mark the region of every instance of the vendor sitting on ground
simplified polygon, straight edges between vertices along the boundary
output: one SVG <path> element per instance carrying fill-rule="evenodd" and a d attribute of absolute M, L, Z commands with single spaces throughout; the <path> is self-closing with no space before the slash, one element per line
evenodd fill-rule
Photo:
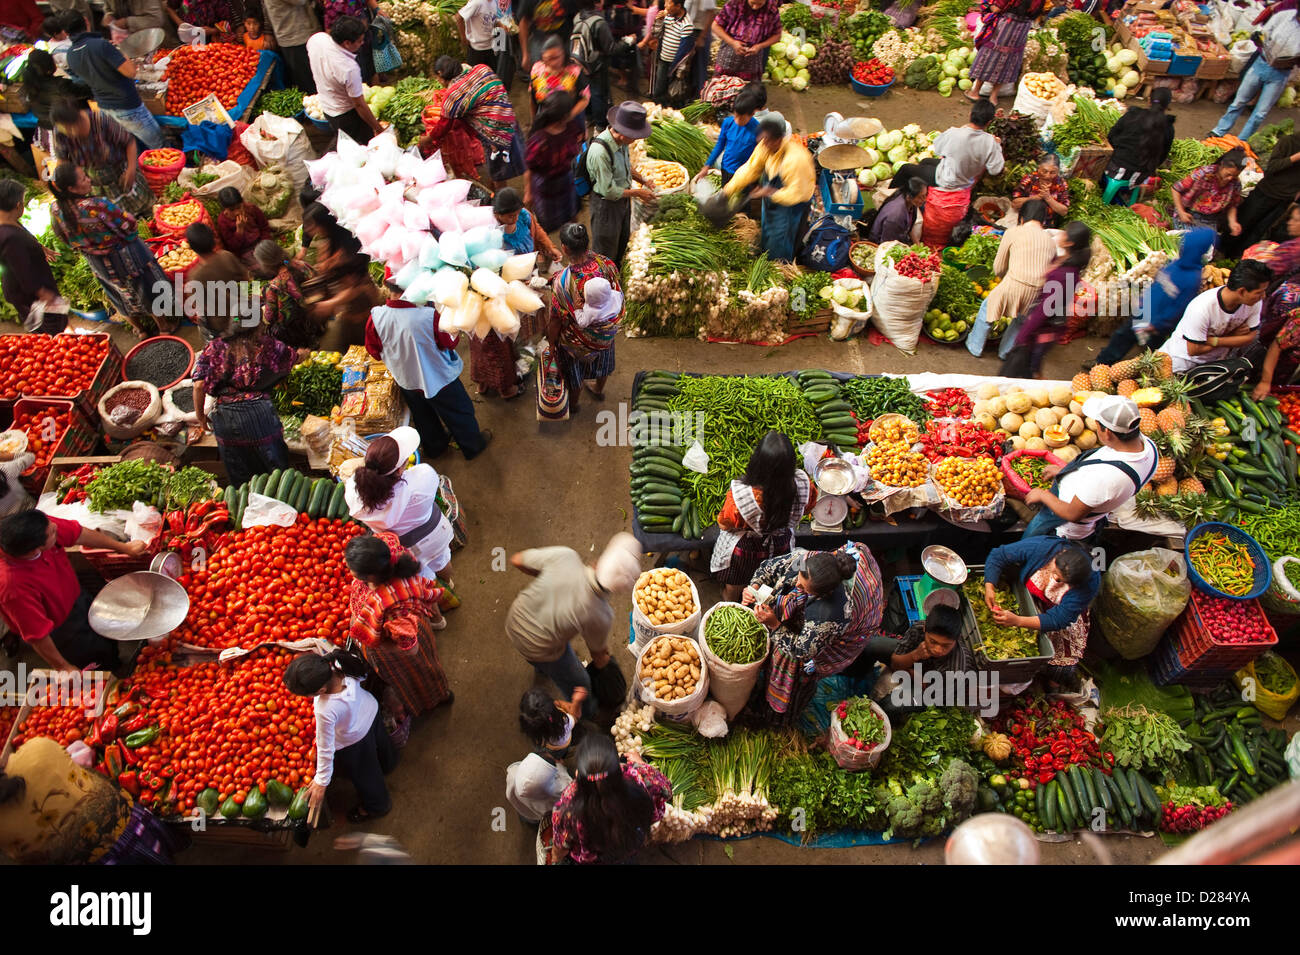
<path fill-rule="evenodd" d="M 235 187 L 224 187 L 218 194 L 218 200 L 223 209 L 216 222 L 216 230 L 225 249 L 241 259 L 244 265 L 254 265 L 253 250 L 259 241 L 272 239 L 273 235 L 265 215 L 260 208 L 245 200 Z"/>
<path fill-rule="evenodd" d="M 1077 666 L 1086 649 L 1089 625 L 1088 610 L 1100 587 L 1100 573 L 1093 569 L 1089 555 L 1080 547 L 1070 542 L 1048 536 L 1038 536 L 995 548 L 987 557 L 985 569 L 985 603 L 999 625 L 1037 630 L 1047 634 L 1055 651 L 1047 669 L 1048 679 L 1073 690 L 1078 687 Z M 1030 595 L 1041 609 L 1037 616 L 1019 615 L 997 604 L 995 582 L 1006 583 L 1013 567 Z"/>
<path fill-rule="evenodd" d="M 122 542 L 71 520 L 50 517 L 36 509 L 13 514 L 0 522 L 0 613 L 11 628 L 53 669 L 71 671 L 87 668 L 112 669 L 118 665 L 117 645 L 91 630 L 87 614 L 94 595 L 82 588 L 64 548 L 75 545 L 107 549 L 130 556 L 140 556 L 149 549 L 145 541 Z"/>
<path fill-rule="evenodd" d="M 914 176 L 904 181 L 894 194 L 888 198 L 880 208 L 869 230 L 868 240 L 880 244 L 891 241 L 912 245 L 914 228 L 918 215 L 923 213 L 928 187 L 922 179 Z"/>
<path fill-rule="evenodd" d="M 923 671 L 930 670 L 941 672 L 973 672 L 975 668 L 969 648 L 961 641 L 962 617 L 958 610 L 953 607 L 941 604 L 932 608 L 923 620 L 911 625 L 908 630 L 898 637 L 882 635 L 870 640 L 853 666 L 846 671 L 851 675 L 865 675 L 878 661 L 891 671 L 910 671 L 919 663 Z"/>
<path fill-rule="evenodd" d="M 764 561 L 743 593 L 742 603 L 754 607 L 757 618 L 771 631 L 771 647 L 762 688 L 767 700 L 761 714 L 772 722 L 794 722 L 812 699 L 817 681 L 815 661 L 823 651 L 848 635 L 854 621 L 848 585 L 857 570 L 857 562 L 845 552 L 796 552 Z M 767 585 L 773 590 L 767 600 L 757 601 L 756 589 Z"/>

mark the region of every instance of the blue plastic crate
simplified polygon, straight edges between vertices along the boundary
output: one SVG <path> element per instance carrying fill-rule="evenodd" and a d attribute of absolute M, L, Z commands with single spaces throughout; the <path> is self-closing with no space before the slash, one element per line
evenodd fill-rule
<path fill-rule="evenodd" d="M 1179 641 L 1176 630 L 1171 629 L 1160 641 L 1156 648 L 1147 658 L 1148 673 L 1153 684 L 1163 686 L 1177 684 L 1199 689 L 1212 689 L 1231 679 L 1234 671 L 1230 670 L 1185 670 L 1179 658 Z"/>
<path fill-rule="evenodd" d="M 908 620 L 909 625 L 921 622 L 923 618 L 921 609 L 916 600 L 915 586 L 921 579 L 921 575 L 903 575 L 896 577 L 896 584 L 901 594 L 903 606 Z"/>
<path fill-rule="evenodd" d="M 1191 56 L 1179 54 L 1175 54 L 1172 58 L 1167 74 L 1171 76 L 1194 76 L 1201 66 L 1203 58 L 1199 56 Z"/>
<path fill-rule="evenodd" d="M 854 218 L 860 218 L 864 210 L 864 201 L 860 191 L 858 200 L 854 203 L 838 203 L 833 200 L 831 190 L 831 175 L 829 171 L 819 168 L 818 181 L 822 202 L 826 215 L 835 216 L 850 216 Z"/>

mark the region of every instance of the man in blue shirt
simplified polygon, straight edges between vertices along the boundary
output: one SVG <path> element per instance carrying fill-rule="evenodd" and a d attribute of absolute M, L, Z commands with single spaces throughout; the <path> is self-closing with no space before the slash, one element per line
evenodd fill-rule
<path fill-rule="evenodd" d="M 732 115 L 726 118 L 722 124 L 718 138 L 704 166 L 695 177 L 697 181 L 703 178 L 719 159 L 724 186 L 749 158 L 757 143 L 759 123 L 754 115 L 759 105 L 759 95 L 754 89 L 744 88 L 735 98 L 732 109 Z"/>
<path fill-rule="evenodd" d="M 156 120 L 144 105 L 135 87 L 137 63 L 126 59 L 117 48 L 94 32 L 80 32 L 72 38 L 72 44 L 67 53 L 67 69 L 90 88 L 101 111 L 110 116 L 142 142 L 146 148 L 160 148 L 163 144 L 162 132 Z"/>

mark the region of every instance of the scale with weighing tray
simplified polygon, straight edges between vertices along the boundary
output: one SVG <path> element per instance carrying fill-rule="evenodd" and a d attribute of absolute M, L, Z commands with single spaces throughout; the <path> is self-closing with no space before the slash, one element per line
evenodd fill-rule
<path fill-rule="evenodd" d="M 855 487 L 857 477 L 851 465 L 841 458 L 830 457 L 820 460 L 815 468 L 813 480 L 820 494 L 811 514 L 811 528 L 814 533 L 838 533 L 843 531 L 845 520 L 849 512 L 847 496 Z"/>
<path fill-rule="evenodd" d="M 963 559 L 955 551 L 941 545 L 931 545 L 922 550 L 921 561 L 925 573 L 912 584 L 916 605 L 922 609 L 923 614 L 928 614 L 930 609 L 938 605 L 945 605 L 957 609 L 960 605 L 960 596 L 958 589 L 968 579 L 969 570 Z"/>

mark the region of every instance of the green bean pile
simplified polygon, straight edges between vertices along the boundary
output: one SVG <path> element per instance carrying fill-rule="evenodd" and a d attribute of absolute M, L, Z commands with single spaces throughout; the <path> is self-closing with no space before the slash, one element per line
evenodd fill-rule
<path fill-rule="evenodd" d="M 862 421 L 870 421 L 888 413 L 902 414 L 918 424 L 924 423 L 931 415 L 925 410 L 925 400 L 911 392 L 907 379 L 869 376 L 858 376 L 841 385 L 841 395 L 851 406 L 855 415 Z"/>
<path fill-rule="evenodd" d="M 751 611 L 738 606 L 720 606 L 711 611 L 704 629 L 704 637 L 710 651 L 724 662 L 732 664 L 749 664 L 761 659 L 766 653 L 766 629 Z"/>
<path fill-rule="evenodd" d="M 739 377 L 706 376 L 680 379 L 680 392 L 668 402 L 669 411 L 692 416 L 702 414 L 701 443 L 709 456 L 709 470 L 705 475 L 688 469 L 681 478 L 687 495 L 693 500 L 703 528 L 714 522 L 723 505 L 731 480 L 742 476 L 752 453 L 769 430 L 782 431 L 795 446 L 821 437 L 823 431 L 813 405 L 793 380 L 783 377 Z"/>

